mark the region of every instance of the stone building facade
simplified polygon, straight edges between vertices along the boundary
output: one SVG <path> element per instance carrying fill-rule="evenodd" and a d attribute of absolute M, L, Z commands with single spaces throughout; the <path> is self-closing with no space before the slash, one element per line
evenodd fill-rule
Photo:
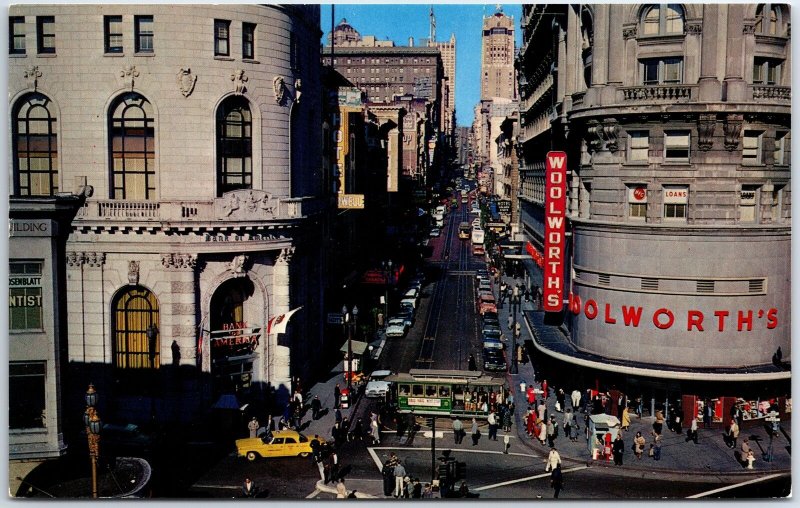
<path fill-rule="evenodd" d="M 791 356 L 790 278 L 791 196 L 790 184 L 791 54 L 789 6 L 770 4 L 720 4 L 598 5 L 523 6 L 523 43 L 518 60 L 521 94 L 521 226 L 525 240 L 541 252 L 544 240 L 545 204 L 545 154 L 550 150 L 565 150 L 569 172 L 568 227 L 572 234 L 564 260 L 565 305 L 561 317 L 569 329 L 568 341 L 577 352 L 610 360 L 591 364 L 599 370 L 621 370 L 614 362 L 640 367 L 639 375 L 698 380 L 734 381 L 788 379 L 789 372 L 771 366 L 772 356 L 780 346 L 784 358 Z M 531 278 L 540 285 L 541 271 L 531 265 Z"/>
<path fill-rule="evenodd" d="M 79 405 L 89 380 L 101 394 L 99 412 L 107 422 L 190 422 L 232 394 L 237 404 L 251 403 L 253 407 L 288 398 L 292 376 L 302 379 L 312 374 L 322 343 L 322 288 L 307 284 L 322 274 L 323 218 L 332 200 L 321 165 L 321 89 L 319 73 L 319 6 L 17 5 L 10 8 L 13 41 L 9 62 L 9 109 L 11 114 L 10 187 L 15 196 L 53 194 L 80 181 L 94 187 L 94 194 L 77 213 L 66 247 L 68 336 L 69 404 Z M 267 334 L 269 319 L 300 307 L 283 335 Z M 29 136 L 42 117 L 48 138 Z"/>

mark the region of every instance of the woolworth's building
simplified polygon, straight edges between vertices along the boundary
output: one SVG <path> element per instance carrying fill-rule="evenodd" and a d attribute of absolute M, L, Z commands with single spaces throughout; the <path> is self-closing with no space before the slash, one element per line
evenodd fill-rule
<path fill-rule="evenodd" d="M 26 292 L 19 301 L 31 304 L 11 325 L 11 407 L 32 416 L 11 420 L 11 457 L 22 457 L 38 442 L 49 442 L 41 456 L 57 455 L 63 443 L 45 436 L 54 432 L 58 417 L 79 423 L 87 384 L 92 381 L 100 394 L 99 411 L 105 422 L 189 422 L 215 407 L 263 404 L 288 398 L 292 377 L 304 377 L 315 368 L 322 342 L 322 284 L 307 284 L 325 273 L 324 213 L 331 203 L 331 176 L 322 173 L 321 157 L 320 10 L 316 5 L 14 5 L 9 11 L 9 186 L 13 200 L 29 201 L 92 189 L 64 233 L 65 335 L 55 353 L 36 347 L 29 337 L 43 334 L 40 317 L 52 312 L 53 300 L 31 298 L 43 290 L 36 275 L 51 269 L 48 253 L 23 242 L 12 250 L 11 269 Z M 265 333 L 269 319 L 299 307 L 283 335 Z M 43 378 L 58 371 L 64 383 L 55 385 Z"/>
<path fill-rule="evenodd" d="M 517 62 L 521 93 L 520 147 L 521 229 L 530 248 L 542 252 L 547 211 L 545 205 L 545 154 L 552 149 L 566 151 L 568 172 L 567 229 L 569 233 L 564 260 L 564 305 L 558 321 L 564 324 L 565 338 L 551 346 L 537 344 L 545 356 L 622 380 L 647 382 L 678 393 L 772 397 L 785 395 L 790 375 L 786 360 L 791 358 L 791 68 L 790 7 L 784 4 L 567 4 L 524 6 L 522 18 L 523 43 Z M 528 276 L 539 284 L 548 267 L 528 262 Z"/>

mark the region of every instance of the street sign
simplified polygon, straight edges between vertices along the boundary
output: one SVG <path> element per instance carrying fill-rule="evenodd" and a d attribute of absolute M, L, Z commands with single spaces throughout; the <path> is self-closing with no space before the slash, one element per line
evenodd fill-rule
<path fill-rule="evenodd" d="M 344 320 L 344 317 L 342 313 L 328 313 L 327 316 L 327 324 L 343 324 Z"/>

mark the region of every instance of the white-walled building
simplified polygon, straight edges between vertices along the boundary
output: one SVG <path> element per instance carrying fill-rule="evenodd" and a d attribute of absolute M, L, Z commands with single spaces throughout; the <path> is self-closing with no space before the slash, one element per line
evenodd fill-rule
<path fill-rule="evenodd" d="M 14 197 L 53 195 L 89 184 L 95 193 L 78 212 L 66 245 L 66 280 L 68 327 L 66 380 L 67 404 L 79 408 L 89 380 L 101 394 L 99 412 L 106 422 L 188 422 L 231 393 L 241 403 L 261 404 L 288 398 L 292 377 L 306 378 L 318 362 L 323 339 L 322 284 L 308 284 L 321 278 L 325 248 L 324 213 L 332 202 L 321 163 L 321 89 L 319 73 L 319 5 L 102 5 L 18 5 L 10 7 L 9 104 L 10 119 L 9 186 Z M 284 335 L 266 334 L 268 320 L 298 307 Z M 37 351 L 13 347 L 11 364 Z M 23 261 L 42 257 L 34 250 Z"/>

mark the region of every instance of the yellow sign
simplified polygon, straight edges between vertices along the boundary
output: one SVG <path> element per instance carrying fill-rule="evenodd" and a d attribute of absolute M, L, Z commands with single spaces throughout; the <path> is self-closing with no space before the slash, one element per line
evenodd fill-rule
<path fill-rule="evenodd" d="M 338 209 L 364 209 L 364 194 L 338 194 Z"/>

